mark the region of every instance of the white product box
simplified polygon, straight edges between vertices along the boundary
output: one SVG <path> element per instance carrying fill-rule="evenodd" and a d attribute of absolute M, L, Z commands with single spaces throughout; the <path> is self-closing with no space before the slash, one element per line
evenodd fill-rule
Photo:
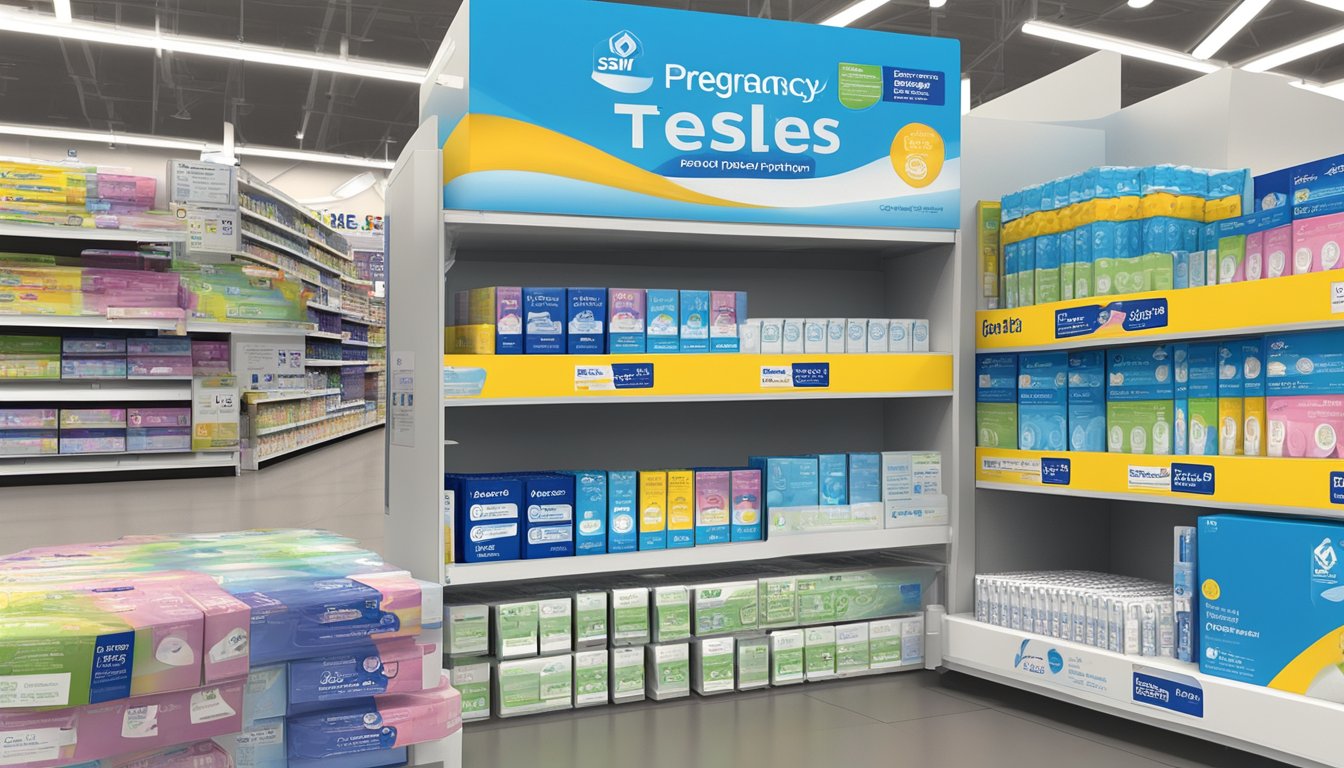
<path fill-rule="evenodd" d="M 805 640 L 805 677 L 808 682 L 836 677 L 836 626 L 828 626 L 809 627 L 804 630 Z"/>
<path fill-rule="evenodd" d="M 488 719 L 491 713 L 491 676 L 492 664 L 490 660 L 472 658 L 453 663 L 449 671 L 449 682 L 461 695 L 462 716 L 464 721 Z"/>
<path fill-rule="evenodd" d="M 804 631 L 799 629 L 773 631 L 769 636 L 770 650 L 770 684 L 774 687 L 804 682 L 805 677 L 805 640 Z"/>
<path fill-rule="evenodd" d="M 611 617 L 608 627 L 612 645 L 617 647 L 643 644 L 649 642 L 650 637 L 649 616 L 649 590 L 645 587 L 611 589 L 610 596 Z"/>
<path fill-rule="evenodd" d="M 846 347 L 847 321 L 842 318 L 831 318 L 826 321 L 826 354 L 838 354 L 845 353 Z"/>
<path fill-rule="evenodd" d="M 913 323 L 912 337 L 913 341 L 913 351 L 917 353 L 926 353 L 930 351 L 930 327 L 928 319 L 915 319 Z"/>
<path fill-rule="evenodd" d="M 711 695 L 735 690 L 736 667 L 735 642 L 732 637 L 697 639 L 693 641 L 691 647 L 691 681 L 693 690 L 700 695 Z"/>
<path fill-rule="evenodd" d="M 822 354 L 827 352 L 827 331 L 828 321 L 824 319 L 804 319 L 804 354 Z"/>
<path fill-rule="evenodd" d="M 924 618 L 922 614 L 902 619 L 902 664 L 907 665 L 924 663 Z"/>
<path fill-rule="evenodd" d="M 770 642 L 768 637 L 757 637 L 755 638 L 741 638 L 736 641 L 737 669 L 736 690 L 750 690 L 770 686 Z"/>
<path fill-rule="evenodd" d="M 867 343 L 868 321 L 864 319 L 847 319 L 846 325 L 845 353 L 867 353 Z"/>
<path fill-rule="evenodd" d="M 843 676 L 865 673 L 870 669 L 869 627 L 867 622 L 854 623 L 835 626 L 836 643 L 835 654 L 837 675 Z"/>
<path fill-rule="evenodd" d="M 651 622 L 651 634 L 654 642 L 667 642 L 688 639 L 691 635 L 691 592 L 686 586 L 664 586 L 652 588 L 653 616 Z"/>
<path fill-rule="evenodd" d="M 494 625 L 494 656 L 500 659 L 505 659 L 535 656 L 539 654 L 539 607 L 536 600 L 505 603 L 499 603 L 491 605 Z"/>
<path fill-rule="evenodd" d="M 572 597 L 538 600 L 539 626 L 539 646 L 541 655 L 573 651 L 573 626 Z"/>
<path fill-rule="evenodd" d="M 761 320 L 748 319 L 739 325 L 740 351 L 746 354 L 761 354 Z"/>
<path fill-rule="evenodd" d="M 760 354 L 783 354 L 783 319 L 760 319 Z"/>
<path fill-rule="evenodd" d="M 872 670 L 892 669 L 902 666 L 902 619 L 882 619 L 869 622 L 870 666 Z"/>
<path fill-rule="evenodd" d="M 892 499 L 884 502 L 885 511 L 883 527 L 888 529 L 895 528 L 940 525 L 950 524 L 949 501 L 947 495 L 937 494 L 924 494 L 906 500 Z"/>
<path fill-rule="evenodd" d="M 784 354 L 803 354 L 805 349 L 804 330 L 804 320 L 800 318 L 783 319 L 782 330 L 782 350 Z"/>
<path fill-rule="evenodd" d="M 888 343 L 890 352 L 899 353 L 913 352 L 913 327 L 914 321 L 907 319 L 891 319 L 889 323 Z"/>
<path fill-rule="evenodd" d="M 648 697 L 657 700 L 662 700 L 690 696 L 690 659 L 689 642 L 653 644 L 645 645 L 646 657 L 646 686 Z"/>
<path fill-rule="evenodd" d="M 603 705 L 609 703 L 609 663 L 608 652 L 605 648 L 596 650 L 580 651 L 573 653 L 574 681 L 574 708 Z"/>
<path fill-rule="evenodd" d="M 446 651 L 450 656 L 476 656 L 489 654 L 489 632 L 490 607 L 484 604 L 445 605 L 445 628 L 447 640 Z"/>
<path fill-rule="evenodd" d="M 494 704 L 497 716 L 501 718 L 536 713 L 571 709 L 573 705 L 573 655 L 566 655 L 498 662 L 494 671 Z"/>
<path fill-rule="evenodd" d="M 613 648 L 610 652 L 610 666 L 609 685 L 611 702 L 617 704 L 643 700 L 646 698 L 645 671 L 645 652 L 643 646 Z"/>
<path fill-rule="evenodd" d="M 888 338 L 889 322 L 884 319 L 868 319 L 867 324 L 867 353 L 888 353 Z"/>
<path fill-rule="evenodd" d="M 574 594 L 574 646 L 578 649 L 594 647 L 603 647 L 607 646 L 609 613 L 608 606 L 608 594 L 604 591 L 581 591 Z"/>

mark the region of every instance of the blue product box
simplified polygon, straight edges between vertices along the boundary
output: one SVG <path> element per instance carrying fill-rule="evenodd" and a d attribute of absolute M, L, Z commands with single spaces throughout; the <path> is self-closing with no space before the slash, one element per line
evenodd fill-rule
<path fill-rule="evenodd" d="M 1142 229 L 1139 221 L 1126 221 L 1117 223 L 1117 248 L 1119 249 L 1118 258 L 1133 258 L 1143 254 Z"/>
<path fill-rule="evenodd" d="M 1344 154 L 1303 164 L 1290 169 L 1291 177 L 1290 201 L 1294 220 L 1344 212 Z"/>
<path fill-rule="evenodd" d="M 732 469 L 730 477 L 732 504 L 732 513 L 730 529 L 731 542 L 758 541 L 764 539 L 763 499 L 763 474 L 759 469 L 751 468 Z"/>
<path fill-rule="evenodd" d="M 1059 245 L 1062 235 L 1048 234 L 1036 238 L 1035 270 L 1034 274 L 1035 286 L 1035 299 L 1038 304 L 1057 302 L 1061 299 L 1060 267 L 1060 250 Z"/>
<path fill-rule="evenodd" d="M 1068 355 L 1063 352 L 1020 354 L 1019 359 L 1018 394 L 1019 444 L 1020 450 L 1066 451 L 1068 442 L 1067 395 Z"/>
<path fill-rule="evenodd" d="M 245 690 L 243 713 L 243 724 L 246 729 L 259 721 L 285 716 L 288 699 L 288 665 L 283 663 L 264 667 L 255 667 L 249 670 Z"/>
<path fill-rule="evenodd" d="M 1172 400 L 1174 396 L 1174 379 L 1170 345 L 1141 345 L 1107 350 L 1107 379 L 1106 398 L 1108 402 L 1131 402 L 1161 400 Z"/>
<path fill-rule="evenodd" d="M 606 306 L 607 290 L 603 288 L 570 288 L 566 290 L 567 302 L 567 322 L 566 349 L 569 354 L 604 354 L 606 350 L 605 326 L 607 314 Z"/>
<path fill-rule="evenodd" d="M 608 537 L 608 493 L 607 489 L 608 477 L 606 471 L 578 471 L 571 473 L 575 483 L 575 553 L 581 556 L 607 553 Z"/>
<path fill-rule="evenodd" d="M 1243 398 L 1245 394 L 1244 381 L 1244 365 L 1243 350 L 1240 342 L 1219 343 L 1218 398 Z"/>
<path fill-rule="evenodd" d="M 1252 178 L 1255 202 L 1254 207 L 1255 211 L 1271 210 L 1288 206 L 1293 184 L 1293 168 L 1285 168 Z"/>
<path fill-rule="evenodd" d="M 1189 451 L 1188 441 L 1189 419 L 1189 343 L 1177 343 L 1170 345 L 1172 358 L 1174 382 L 1173 388 L 1174 408 L 1173 435 L 1173 455 L 1187 455 Z"/>
<path fill-rule="evenodd" d="M 1265 371 L 1266 355 L 1266 337 L 1258 337 L 1241 340 L 1241 355 L 1243 379 L 1243 395 L 1247 398 L 1262 398 L 1267 396 Z M 1344 351 L 1344 336 L 1337 336 L 1342 351 Z"/>
<path fill-rule="evenodd" d="M 1173 260 L 1173 289 L 1184 289 L 1190 287 L 1190 252 L 1183 250 L 1177 250 L 1172 252 Z"/>
<path fill-rule="evenodd" d="M 566 314 L 566 291 L 562 288 L 523 288 L 524 322 L 524 350 L 526 354 L 564 354 L 566 350 L 566 337 L 564 321 Z"/>
<path fill-rule="evenodd" d="M 607 521 L 608 537 L 607 552 L 612 553 L 632 552 L 637 550 L 638 541 L 637 520 L 637 475 L 635 471 L 612 471 L 607 474 L 608 517 Z"/>
<path fill-rule="evenodd" d="M 644 289 L 633 289 L 611 288 L 608 292 L 608 353 L 613 354 L 642 353 L 646 352 L 645 326 L 646 310 L 646 295 Z"/>
<path fill-rule="evenodd" d="M 1105 366 L 1104 353 L 1098 349 L 1068 353 L 1068 399 L 1069 451 L 1105 452 L 1106 447 Z"/>
<path fill-rule="evenodd" d="M 454 534 L 454 562 L 467 563 L 501 560 L 517 560 L 520 555 L 520 511 L 524 500 L 522 484 L 518 479 L 484 475 L 450 475 L 446 476 L 446 488 L 455 492 L 454 505 L 456 524 Z"/>
<path fill-rule="evenodd" d="M 525 504 L 522 537 L 522 558 L 529 559 L 572 556 L 575 552 L 574 520 L 575 480 L 573 476 L 558 474 L 522 475 Z"/>
<path fill-rule="evenodd" d="M 818 474 L 819 504 L 824 507 L 829 506 L 845 506 L 849 504 L 848 487 L 848 462 L 845 454 L 820 454 L 815 456 L 818 462 Z"/>
<path fill-rule="evenodd" d="M 1218 373 L 1219 363 L 1219 346 L 1216 342 L 1188 343 L 1186 357 L 1187 379 L 1186 421 L 1188 430 L 1187 453 L 1191 455 L 1219 455 Z"/>
<path fill-rule="evenodd" d="M 1052 185 L 1053 202 L 1051 207 L 1055 210 L 1060 210 L 1067 207 L 1070 203 L 1070 181 L 1068 177 L 1055 180 Z"/>
<path fill-rule="evenodd" d="M 881 455 L 877 453 L 850 453 L 848 457 L 848 502 L 852 509 L 852 519 L 880 518 L 884 515 L 885 509 L 881 497 Z"/>
<path fill-rule="evenodd" d="M 1017 449 L 1019 436 L 1017 403 L 1018 357 L 1016 353 L 976 354 L 976 446 Z"/>
<path fill-rule="evenodd" d="M 384 723 L 385 715 L 379 707 L 386 707 L 401 711 L 393 721 L 412 734 L 417 724 L 409 714 L 416 702 L 408 696 L 391 695 L 384 697 L 369 697 L 338 708 L 288 717 L 286 724 L 289 765 L 337 766 L 351 768 L 339 761 L 355 757 L 389 757 L 397 737 L 397 727 L 388 726 L 370 728 L 370 723 Z M 386 765 L 379 761 L 373 765 Z"/>
<path fill-rule="evenodd" d="M 683 353 L 704 353 L 709 351 L 709 324 L 710 296 L 709 291 L 689 290 L 681 290 L 680 295 L 680 344 L 679 351 Z"/>
<path fill-rule="evenodd" d="M 646 293 L 647 310 L 646 351 L 650 353 L 675 353 L 680 351 L 680 343 L 679 339 L 680 325 L 678 317 L 680 300 L 678 291 L 674 289 L 648 289 Z"/>
<path fill-rule="evenodd" d="M 321 656 L 288 662 L 288 711 L 290 715 L 348 704 L 351 700 L 386 694 L 393 687 L 392 680 L 399 677 L 398 690 L 411 690 L 415 680 L 406 680 L 413 672 L 420 672 L 418 684 L 421 690 L 437 686 L 439 673 L 421 665 L 401 662 L 425 659 L 426 652 L 437 650 L 437 646 L 422 645 L 409 637 L 381 643 L 368 640 L 335 652 L 323 648 Z M 439 666 L 436 659 L 432 667 Z"/>
<path fill-rule="evenodd" d="M 743 324 L 750 317 L 748 303 L 748 292 L 744 291 L 737 291 L 735 307 L 736 311 L 736 317 L 739 325 Z"/>
<path fill-rule="evenodd" d="M 758 457 L 749 458 L 749 466 L 760 471 L 765 517 L 768 531 L 785 530 L 794 527 L 800 519 L 815 513 L 819 505 L 818 460 L 814 457 Z"/>
<path fill-rule="evenodd" d="M 1219 514 L 1198 519 L 1198 574 L 1202 595 L 1199 601 L 1200 672 L 1310 697 L 1340 701 L 1344 682 L 1344 670 L 1340 666 L 1340 649 L 1344 640 L 1344 583 L 1339 553 L 1344 550 L 1344 525 L 1334 522 Z"/>
<path fill-rule="evenodd" d="M 1297 333 L 1273 334 L 1266 337 L 1267 359 L 1265 368 L 1267 396 L 1302 395 L 1344 395 L 1344 330 L 1324 330 Z"/>

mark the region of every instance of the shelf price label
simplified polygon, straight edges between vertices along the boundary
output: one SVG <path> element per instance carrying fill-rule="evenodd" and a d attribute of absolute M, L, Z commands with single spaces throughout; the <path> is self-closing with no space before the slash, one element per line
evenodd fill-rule
<path fill-rule="evenodd" d="M 1041 484 L 1066 486 L 1070 484 L 1071 476 L 1071 461 L 1066 458 L 1060 458 L 1042 457 L 1041 462 Z"/>
<path fill-rule="evenodd" d="M 1114 336 L 1168 326 L 1169 315 L 1167 300 L 1163 298 L 1116 302 L 1104 305 L 1088 305 L 1057 310 L 1055 314 L 1055 339 L 1065 339 L 1091 335 L 1100 336 Z"/>
<path fill-rule="evenodd" d="M 608 391 L 627 389 L 652 389 L 654 385 L 654 363 L 622 363 L 607 365 L 581 365 L 575 367 L 575 391 L 583 392 Z"/>
<path fill-rule="evenodd" d="M 1135 665 L 1133 672 L 1133 682 L 1132 697 L 1135 703 L 1149 705 L 1197 718 L 1202 718 L 1204 713 L 1204 700 L 1202 687 L 1198 681 L 1193 677 Z"/>
<path fill-rule="evenodd" d="M 192 451 L 236 451 L 239 446 L 240 399 L 237 377 L 232 375 L 197 377 L 193 380 Z"/>
<path fill-rule="evenodd" d="M 761 366 L 761 387 L 766 389 L 775 388 L 793 388 L 826 389 L 830 384 L 830 363 L 794 363 L 790 365 L 769 365 Z"/>
<path fill-rule="evenodd" d="M 1215 470 L 1213 466 L 1207 465 L 1172 463 L 1171 468 L 1171 476 L 1170 487 L 1172 492 L 1205 495 L 1213 495 L 1215 491 Z"/>

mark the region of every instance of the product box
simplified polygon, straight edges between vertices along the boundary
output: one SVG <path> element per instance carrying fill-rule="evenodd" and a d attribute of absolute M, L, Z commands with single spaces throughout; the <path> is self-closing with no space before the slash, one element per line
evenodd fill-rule
<path fill-rule="evenodd" d="M 902 636 L 903 620 L 898 618 L 869 621 L 868 626 L 869 652 L 870 656 L 869 663 L 872 670 L 892 669 L 902 666 Z"/>
<path fill-rule="evenodd" d="M 805 625 L 823 623 L 843 623 L 911 613 L 922 610 L 923 583 L 930 573 L 922 569 L 883 567 L 863 570 L 803 575 L 797 577 L 799 623 Z"/>
<path fill-rule="evenodd" d="M 809 682 L 836 677 L 836 626 L 817 626 L 804 629 L 805 647 L 805 679 Z"/>
<path fill-rule="evenodd" d="M 573 631 L 574 647 L 579 649 L 605 646 L 608 639 L 608 593 L 604 591 L 578 591 L 573 598 L 573 612 L 574 622 Z"/>
<path fill-rule="evenodd" d="M 976 446 L 1016 449 L 1018 444 L 1017 376 L 1019 364 L 1017 354 L 978 354 L 975 359 L 976 369 Z"/>
<path fill-rule="evenodd" d="M 772 631 L 769 636 L 770 648 L 770 685 L 779 686 L 805 682 L 805 636 L 802 628 Z"/>
<path fill-rule="evenodd" d="M 524 316 L 524 351 L 528 354 L 564 354 L 566 350 L 566 290 L 561 288 L 524 287 L 522 291 Z"/>
<path fill-rule="evenodd" d="M 846 352 L 847 320 L 842 318 L 829 318 L 826 322 L 826 354 L 838 354 Z"/>
<path fill-rule="evenodd" d="M 159 428 L 128 428 L 126 432 L 126 440 L 127 450 L 132 452 L 147 451 L 191 451 L 192 431 L 190 427 L 161 427 Z"/>
<path fill-rule="evenodd" d="M 1243 454 L 1249 456 L 1265 456 L 1266 398 L 1266 383 L 1264 366 L 1266 358 L 1265 339 L 1261 337 L 1241 341 L 1243 381 L 1243 419 L 1242 424 Z"/>
<path fill-rule="evenodd" d="M 850 519 L 855 520 L 876 520 L 881 518 L 885 511 L 882 500 L 881 454 L 876 453 L 850 453 L 847 457 L 848 479 L 848 500 L 850 508 Z"/>
<path fill-rule="evenodd" d="M 733 636 L 720 638 L 697 638 L 690 643 L 690 672 L 692 689 L 702 696 L 735 691 L 736 663 L 736 650 Z"/>
<path fill-rule="evenodd" d="M 1323 330 L 1294 333 L 1271 334 L 1265 338 L 1267 357 L 1265 368 L 1266 394 L 1272 396 L 1301 395 L 1344 395 L 1344 330 Z"/>
<path fill-rule="evenodd" d="M 730 291 L 711 291 L 710 300 L 710 316 L 711 320 L 709 344 L 711 352 L 725 352 L 736 353 L 740 351 L 738 332 L 738 294 Z"/>
<path fill-rule="evenodd" d="M 607 348 L 605 330 L 607 315 L 607 290 L 603 288 L 568 288 L 566 292 L 567 301 L 566 310 L 567 325 L 566 350 L 569 354 L 604 354 Z"/>
<path fill-rule="evenodd" d="M 1267 428 L 1266 455 L 1275 457 L 1337 458 L 1344 455 L 1344 445 L 1339 438 L 1344 432 L 1344 396 L 1289 395 L 1266 397 L 1266 420 Z"/>
<path fill-rule="evenodd" d="M 604 705 L 609 703 L 609 655 L 606 649 L 576 651 L 573 655 L 574 680 L 573 685 L 575 708 Z"/>
<path fill-rule="evenodd" d="M 758 621 L 761 628 L 791 627 L 798 624 L 797 577 L 792 575 L 780 575 L 778 576 L 763 576 L 757 580 L 758 592 Z"/>
<path fill-rule="evenodd" d="M 923 613 L 901 619 L 902 645 L 902 665 L 908 665 L 922 664 L 924 660 L 924 641 L 925 631 Z"/>
<path fill-rule="evenodd" d="M 1058 451 L 1067 449 L 1068 435 L 1067 410 L 1067 385 L 1068 363 L 1067 352 L 1023 354 L 1019 356 L 1018 393 L 1019 449 Z"/>
<path fill-rule="evenodd" d="M 731 501 L 732 505 L 730 529 L 730 538 L 732 542 L 758 541 L 763 539 L 762 484 L 762 475 L 760 469 L 735 469 L 730 471 Z"/>
<path fill-rule="evenodd" d="M 941 454 L 937 452 L 883 452 L 881 456 L 882 464 L 882 498 L 889 511 L 891 502 L 911 500 L 924 495 L 937 494 L 941 492 Z"/>
<path fill-rule="evenodd" d="M 808 524 L 819 511 L 818 463 L 816 457 L 750 457 L 749 463 L 753 469 L 758 470 L 763 481 L 765 503 L 764 510 L 770 535 L 807 532 L 810 528 Z"/>
<path fill-rule="evenodd" d="M 1332 522 L 1219 514 L 1199 518 L 1198 547 L 1200 672 L 1289 692 L 1344 703 L 1344 671 L 1340 666 L 1340 648 L 1344 646 L 1344 604 L 1337 597 L 1341 589 L 1338 553 L 1344 546 L 1344 525 Z M 1246 568 L 1248 562 L 1257 563 L 1257 568 Z"/>
<path fill-rule="evenodd" d="M 617 704 L 644 700 L 646 696 L 644 646 L 618 647 L 610 649 L 610 664 L 609 685 L 611 693 L 611 703 Z"/>
<path fill-rule="evenodd" d="M 665 549 L 667 545 L 667 505 L 668 473 L 664 471 L 639 471 L 639 511 L 638 518 L 639 540 L 639 551 Z"/>
<path fill-rule="evenodd" d="M 828 321 L 824 319 L 805 319 L 803 328 L 804 348 L 804 354 L 826 354 L 827 330 Z"/>
<path fill-rule="evenodd" d="M 638 486 L 637 473 L 633 471 L 612 471 L 607 473 L 608 481 L 608 542 L 607 551 L 611 553 L 632 552 L 638 550 Z"/>
<path fill-rule="evenodd" d="M 650 644 L 645 647 L 645 655 L 646 667 L 645 672 L 647 693 L 648 697 L 658 701 L 689 696 L 691 675 L 689 643 L 684 642 L 661 644 Z"/>
<path fill-rule="evenodd" d="M 127 427 L 140 428 L 191 427 L 191 409 L 186 407 L 178 408 L 167 407 L 163 408 L 143 408 L 133 407 L 127 409 Z M 0 426 L 4 423 L 3 415 L 0 415 Z"/>
<path fill-rule="evenodd" d="M 1264 278 L 1274 278 L 1293 274 L 1293 231 L 1291 226 L 1282 226 L 1264 232 Z"/>
<path fill-rule="evenodd" d="M 889 321 L 885 319 L 868 319 L 867 353 L 885 353 L 889 351 L 888 339 Z"/>
<path fill-rule="evenodd" d="M 0 430 L 0 455 L 16 456 L 21 455 L 44 455 L 57 454 L 59 450 L 58 432 L 56 429 L 32 430 L 5 428 Z"/>
<path fill-rule="evenodd" d="M 490 607 L 484 604 L 474 603 L 455 604 L 449 603 L 444 606 L 444 625 L 446 636 L 446 654 L 451 657 L 487 656 L 490 651 Z"/>
<path fill-rule="evenodd" d="M 646 351 L 650 353 L 675 353 L 680 351 L 679 335 L 680 323 L 678 318 L 680 299 L 678 290 L 673 289 L 650 289 L 645 292 L 646 296 Z"/>
<path fill-rule="evenodd" d="M 610 592 L 611 618 L 609 624 L 612 645 L 615 647 L 639 645 L 649 642 L 651 635 L 649 618 L 650 598 L 648 589 L 644 587 L 614 588 Z"/>
<path fill-rule="evenodd" d="M 942 494 L 922 494 L 906 500 L 890 500 L 884 506 L 883 528 L 895 528 L 940 525 L 947 525 L 950 521 L 950 513 L 949 498 Z"/>
<path fill-rule="evenodd" d="M 575 478 L 569 475 L 557 474 L 523 476 L 524 501 L 526 508 L 523 516 L 522 557 L 526 559 L 572 556 L 575 552 L 574 529 L 574 508 Z"/>
<path fill-rule="evenodd" d="M 1218 410 L 1219 414 L 1219 454 L 1227 456 L 1242 455 L 1244 448 L 1242 430 L 1244 422 L 1244 404 L 1245 388 L 1243 348 L 1240 342 L 1228 342 L 1219 344 Z"/>
<path fill-rule="evenodd" d="M 646 314 L 645 291 L 640 289 L 610 288 L 608 292 L 608 323 L 607 327 L 608 341 L 608 353 L 615 354 L 644 353 L 646 349 Z"/>
<path fill-rule="evenodd" d="M 1074 298 L 1078 299 L 1092 297 L 1093 273 L 1093 246 L 1091 224 L 1084 224 L 1074 230 Z"/>
<path fill-rule="evenodd" d="M 668 470 L 667 475 L 667 505 L 666 510 L 667 548 L 684 548 L 694 546 L 696 537 L 696 504 L 695 473 L 690 470 Z"/>
<path fill-rule="evenodd" d="M 467 659 L 450 666 L 449 673 L 450 684 L 460 693 L 462 705 L 462 720 L 469 721 L 488 719 L 491 713 L 491 676 L 492 664 L 489 660 Z"/>
<path fill-rule="evenodd" d="M 751 690 L 768 687 L 770 683 L 770 643 L 768 637 L 757 637 L 753 638 L 737 638 L 736 643 L 736 688 L 740 691 Z"/>
<path fill-rule="evenodd" d="M 691 592 L 686 586 L 663 586 L 652 588 L 653 618 L 651 624 L 653 642 L 665 642 L 688 639 L 691 635 Z"/>
<path fill-rule="evenodd" d="M 603 471 L 579 471 L 573 473 L 575 489 L 574 501 L 575 539 L 575 555 L 603 554 L 607 552 L 608 532 L 607 520 L 608 514 L 607 473 Z"/>
<path fill-rule="evenodd" d="M 1218 344 L 1210 342 L 1189 343 L 1187 350 L 1188 408 L 1187 420 L 1188 428 L 1187 452 L 1191 455 L 1218 455 L 1219 450 L 1218 401 Z"/>
<path fill-rule="evenodd" d="M 835 643 L 836 673 L 840 676 L 854 675 L 869 672 L 870 665 L 869 624 L 865 622 L 854 623 L 835 626 Z"/>
<path fill-rule="evenodd" d="M 1035 238 L 1036 247 L 1034 276 L 1035 284 L 1035 301 L 1039 304 L 1057 302 L 1061 297 L 1060 272 L 1060 236 L 1055 234 L 1047 234 Z"/>
<path fill-rule="evenodd" d="M 867 353 L 867 336 L 868 332 L 866 319 L 857 319 L 851 318 L 846 321 L 846 332 L 845 353 Z"/>
<path fill-rule="evenodd" d="M 543 655 L 573 651 L 573 603 L 570 597 L 541 599 L 537 601 L 538 616 L 539 652 Z"/>
<path fill-rule="evenodd" d="M 761 354 L 761 321 L 749 319 L 739 323 L 739 329 L 741 352 L 745 354 Z"/>
<path fill-rule="evenodd" d="M 730 542 L 731 509 L 731 472 L 727 470 L 697 470 L 694 474 L 695 508 L 695 545 L 700 546 Z"/>
<path fill-rule="evenodd" d="M 367 641 L 340 653 L 289 662 L 287 700 L 292 712 L 295 705 L 332 704 L 370 696 L 399 693 L 410 693 L 435 688 L 439 682 L 442 666 L 442 645 L 437 642 L 419 643 L 420 638 L 404 637 L 383 641 Z"/>
<path fill-rule="evenodd" d="M 1156 455 L 1171 455 L 1173 448 L 1172 430 L 1175 419 L 1173 399 L 1129 402 L 1110 402 L 1106 403 L 1107 415 L 1107 451 L 1114 453 L 1126 453 Z"/>
<path fill-rule="evenodd" d="M 484 475 L 458 475 L 450 474 L 445 476 L 445 489 L 454 494 L 455 527 L 454 546 L 454 562 L 465 563 L 520 559 L 521 510 L 524 503 L 523 483 L 519 479 Z"/>
<path fill-rule="evenodd" d="M 784 318 L 782 325 L 782 350 L 784 354 L 803 354 L 805 350 L 804 331 L 804 320 L 800 318 Z"/>
<path fill-rule="evenodd" d="M 1197 562 L 1197 528 L 1192 526 L 1175 526 L 1173 532 L 1173 653 L 1178 661 L 1195 662 L 1194 654 L 1198 648 L 1195 606 L 1198 600 L 1196 572 Z"/>
<path fill-rule="evenodd" d="M 493 642 L 493 655 L 500 659 L 536 656 L 540 648 L 540 609 L 536 600 L 518 602 L 496 603 L 491 606 L 494 627 Z"/>
<path fill-rule="evenodd" d="M 914 321 L 905 319 L 894 319 L 887 321 L 874 320 L 869 322 L 887 322 L 887 351 L 895 353 L 905 353 L 914 351 L 913 344 Z"/>
<path fill-rule="evenodd" d="M 1289 203 L 1292 207 L 1292 215 L 1295 220 L 1301 220 L 1324 216 L 1344 211 L 1344 187 L 1338 179 L 1338 168 L 1344 161 L 1344 157 L 1336 156 L 1306 163 L 1287 169 L 1290 176 Z"/>
<path fill-rule="evenodd" d="M 770 318 L 760 320 L 760 354 L 783 354 L 783 319 Z"/>
<path fill-rule="evenodd" d="M 1067 397 L 1068 401 L 1069 451 L 1105 452 L 1106 445 L 1105 353 L 1099 350 L 1088 350 L 1068 353 L 1068 382 Z"/>
<path fill-rule="evenodd" d="M 500 718 L 571 709 L 573 705 L 573 655 L 565 654 L 557 656 L 498 662 L 494 671 L 494 695 L 495 715 Z"/>
<path fill-rule="evenodd" d="M 72 429 L 62 428 L 59 433 L 59 453 L 64 454 L 121 453 L 127 451 L 127 438 L 125 429 Z"/>
<path fill-rule="evenodd" d="M 683 353 L 703 353 L 709 351 L 710 307 L 710 295 L 708 291 L 690 290 L 681 290 L 679 295 L 680 303 L 680 328 L 679 351 Z"/>
<path fill-rule="evenodd" d="M 1174 397 L 1173 404 L 1173 455 L 1188 455 L 1189 451 L 1188 439 L 1189 431 L 1189 343 L 1177 343 L 1170 346 L 1172 358 L 1174 383 L 1173 390 Z"/>
<path fill-rule="evenodd" d="M 692 588 L 692 616 L 695 635 L 700 637 L 733 633 L 756 629 L 758 625 L 758 586 L 755 580 L 702 584 Z"/>
<path fill-rule="evenodd" d="M 1138 345 L 1107 350 L 1107 374 L 1106 401 L 1128 402 L 1158 400 L 1171 400 L 1174 396 L 1174 384 L 1173 365 L 1170 345 Z"/>

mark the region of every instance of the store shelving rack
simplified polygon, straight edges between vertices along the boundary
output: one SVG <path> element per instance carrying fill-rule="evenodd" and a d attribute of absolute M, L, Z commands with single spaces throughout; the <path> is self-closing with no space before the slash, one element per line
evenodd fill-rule
<path fill-rule="evenodd" d="M 967 468 L 961 514 L 954 525 L 953 573 L 960 573 L 930 653 L 942 666 L 1126 718 L 1310 768 L 1340 765 L 1334 726 L 1344 720 L 1344 705 L 1201 674 L 1197 664 L 1123 655 L 974 621 L 970 581 L 975 572 L 1072 568 L 1121 573 L 1164 581 L 1171 579 L 1171 529 L 1217 510 L 1344 519 L 1344 508 L 1330 503 L 1329 477 L 1340 461 L 1210 456 L 1139 456 L 1123 454 L 1019 451 L 976 447 L 960 442 L 957 463 Z M 972 226 L 975 200 L 992 200 L 1021 187 L 1097 165 L 1140 165 L 1171 162 L 1214 168 L 1248 168 L 1259 174 L 1341 152 L 1338 136 L 1323 127 L 1344 120 L 1344 105 L 1294 88 L 1280 78 L 1225 69 L 1121 110 L 1119 56 L 1099 53 L 999 101 L 963 120 L 963 227 Z M 1088 299 L 1007 310 L 980 310 L 981 277 L 963 272 L 958 301 L 967 320 L 958 347 L 967 363 L 958 373 L 960 431 L 975 434 L 973 353 L 1078 349 L 1340 327 L 1344 317 L 1331 297 L 1344 288 L 1337 272 L 1157 293 Z M 1167 325 L 1133 333 L 1055 339 L 1056 310 L 1144 298 L 1167 300 Z M 1206 465 L 1215 471 L 1214 494 L 1198 495 L 1130 487 L 1128 467 L 1170 468 L 1172 462 Z M 1135 675 L 1141 673 L 1177 682 L 1201 695 L 1202 714 L 1180 714 L 1136 695 Z M 1270 115 L 1312 115 L 1292 143 L 1281 142 Z M 1070 460 L 1068 484 L 1043 483 L 1039 469 L 1045 456 Z M 1059 668 L 1019 663 L 1026 656 L 1049 657 L 1052 650 L 1063 663 Z M 1016 328 L 1011 334 L 985 333 L 996 325 Z"/>

